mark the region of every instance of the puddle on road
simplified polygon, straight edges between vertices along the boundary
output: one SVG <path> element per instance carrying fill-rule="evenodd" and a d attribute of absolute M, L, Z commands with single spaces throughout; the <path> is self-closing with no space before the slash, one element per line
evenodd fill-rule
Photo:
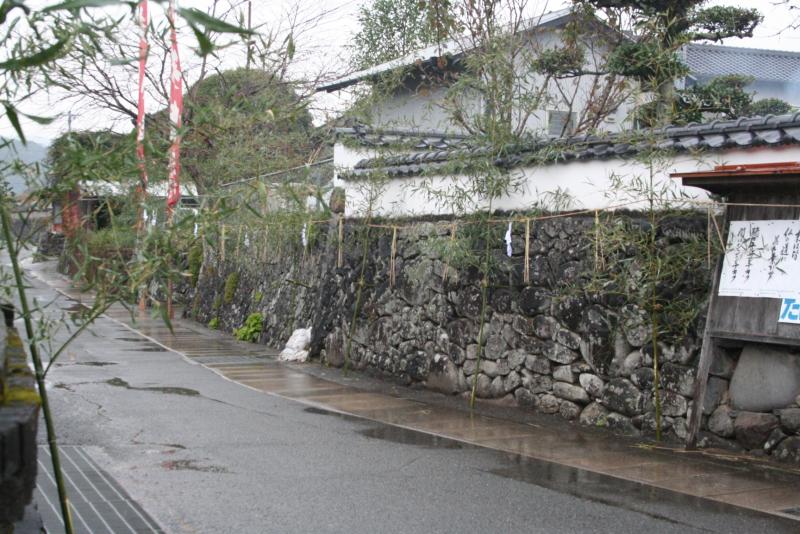
<path fill-rule="evenodd" d="M 676 525 L 698 527 L 684 522 L 683 518 L 673 513 L 673 508 L 702 508 L 708 513 L 759 517 L 760 513 L 689 495 L 680 494 L 636 482 L 542 460 L 511 454 L 504 454 L 504 466 L 483 471 L 505 478 L 549 489 L 554 491 L 610 506 L 632 511 Z"/>
<path fill-rule="evenodd" d="M 358 431 L 358 433 L 366 437 L 374 439 L 378 439 L 395 443 L 418 446 L 427 448 L 450 449 L 462 449 L 467 447 L 467 445 L 453 440 L 429 434 L 409 430 L 398 427 L 388 426 L 379 426 Z"/>
<path fill-rule="evenodd" d="M 94 366 L 99 367 L 117 365 L 117 363 L 113 362 L 92 361 L 88 362 L 81 362 L 63 363 L 59 363 L 53 364 L 57 367 L 70 366 L 74 365 L 89 366 Z"/>
<path fill-rule="evenodd" d="M 446 438 L 395 426 L 385 425 L 380 425 L 356 431 L 366 438 L 382 440 L 400 444 L 412 445 L 427 448 L 452 449 L 462 449 L 470 447 L 470 445 Z M 353 421 L 364 422 L 364 420 L 353 415 L 340 413 L 312 406 L 302 409 L 307 413 L 331 416 Z"/>
<path fill-rule="evenodd" d="M 200 396 L 200 394 L 197 390 L 179 387 L 171 387 L 167 386 L 163 387 L 134 387 L 121 378 L 116 377 L 106 381 L 106 384 L 117 387 L 123 387 L 129 390 L 146 391 L 150 391 L 160 393 L 187 396 Z"/>
<path fill-rule="evenodd" d="M 210 473 L 230 473 L 230 471 L 223 467 L 212 465 L 206 466 L 202 465 L 198 465 L 196 460 L 171 460 L 167 461 L 161 462 L 161 467 L 168 470 L 187 470 Z"/>

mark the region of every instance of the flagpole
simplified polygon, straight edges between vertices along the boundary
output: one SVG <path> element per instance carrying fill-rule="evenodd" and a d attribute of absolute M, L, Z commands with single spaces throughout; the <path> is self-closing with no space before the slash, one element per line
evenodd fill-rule
<path fill-rule="evenodd" d="M 148 0 L 141 0 L 139 4 L 139 17 L 140 32 L 138 78 L 138 98 L 136 140 L 136 151 L 137 161 L 140 173 L 140 182 L 137 188 L 137 199 L 138 203 L 137 216 L 137 234 L 139 238 L 138 253 L 140 263 L 143 258 L 143 240 L 146 229 L 144 218 L 144 206 L 147 198 L 148 176 L 147 172 L 144 146 L 145 126 L 145 94 L 144 87 L 147 57 L 148 53 L 147 31 L 149 22 L 148 17 Z M 139 309 L 144 312 L 146 305 L 146 287 L 144 283 L 139 289 Z"/>
<path fill-rule="evenodd" d="M 169 0 L 168 17 L 171 30 L 171 44 L 170 55 L 171 63 L 170 80 L 169 111 L 171 127 L 170 132 L 171 145 L 169 151 L 167 204 L 166 209 L 168 226 L 172 225 L 174 212 L 176 206 L 180 200 L 180 150 L 183 103 L 182 75 L 178 47 L 176 26 L 175 24 L 176 0 Z M 173 303 L 173 286 L 170 274 L 167 284 L 167 313 L 170 320 L 174 318 Z"/>

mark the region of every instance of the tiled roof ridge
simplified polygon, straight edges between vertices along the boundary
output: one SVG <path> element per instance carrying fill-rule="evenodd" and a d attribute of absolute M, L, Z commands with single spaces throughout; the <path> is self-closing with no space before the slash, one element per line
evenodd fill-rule
<path fill-rule="evenodd" d="M 683 126 L 671 126 L 655 129 L 629 130 L 604 136 L 588 135 L 557 139 L 540 139 L 509 148 L 505 155 L 495 158 L 495 165 L 512 167 L 531 162 L 540 151 L 549 148 L 564 151 L 550 156 L 547 161 L 596 159 L 631 156 L 650 148 L 683 151 L 706 148 L 711 150 L 733 147 L 745 147 L 791 143 L 800 143 L 800 112 L 791 114 L 745 117 L 732 120 L 715 120 L 708 123 L 694 123 Z M 441 149 L 365 159 L 357 162 L 350 174 L 357 176 L 380 170 L 396 176 L 421 174 L 425 170 L 444 166 L 447 162 L 460 159 L 472 159 L 488 155 L 490 151 L 485 147 L 465 145 L 454 149 Z"/>
<path fill-rule="evenodd" d="M 457 139 L 465 139 L 469 138 L 469 134 L 460 134 L 453 132 L 434 130 L 422 130 L 410 128 L 409 129 L 397 128 L 375 128 L 365 125 L 356 125 L 349 127 L 339 127 L 335 129 L 335 134 L 340 135 L 362 137 L 369 135 L 388 136 L 398 136 L 423 138 L 428 137 L 437 137 Z"/>

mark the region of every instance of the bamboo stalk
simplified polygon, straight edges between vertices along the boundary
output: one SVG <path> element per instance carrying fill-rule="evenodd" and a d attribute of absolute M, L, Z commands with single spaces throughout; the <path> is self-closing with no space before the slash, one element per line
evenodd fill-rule
<path fill-rule="evenodd" d="M 235 259 L 238 259 L 240 257 L 240 253 L 242 237 L 242 225 L 239 225 L 237 235 L 236 242 L 236 246 L 234 256 Z"/>
<path fill-rule="evenodd" d="M 723 236 L 722 231 L 715 217 L 712 216 L 711 220 L 713 222 L 720 245 L 724 250 L 725 248 L 725 241 Z"/>
<path fill-rule="evenodd" d="M 19 264 L 18 251 L 15 246 L 11 230 L 11 223 L 6 204 L 4 198 L 0 202 L 0 216 L 2 220 L 3 232 L 11 262 L 18 294 L 23 313 L 23 317 L 31 355 L 35 370 L 36 377 L 46 429 L 47 437 L 60 504 L 62 516 L 66 533 L 70 534 L 74 531 L 72 521 L 70 507 L 62 472 L 56 436 L 46 388 L 44 370 L 37 346 L 34 340 L 35 335 L 22 272 Z"/>
<path fill-rule="evenodd" d="M 600 238 L 599 234 L 600 230 L 599 217 L 599 210 L 595 210 L 595 245 L 594 249 L 595 261 L 595 269 L 600 269 Z"/>
<path fill-rule="evenodd" d="M 523 281 L 525 285 L 530 284 L 530 218 L 527 218 L 525 226 L 525 243 L 524 258 L 524 262 Z"/>
<path fill-rule="evenodd" d="M 360 310 L 361 302 L 364 288 L 366 284 L 365 278 L 366 266 L 369 248 L 370 227 L 368 223 L 371 218 L 371 211 L 368 216 L 363 243 L 361 267 L 357 287 L 356 300 L 354 306 L 344 358 L 344 363 L 343 372 L 348 373 L 350 357 L 352 346 L 352 341 L 355 330 L 355 326 Z"/>
<path fill-rule="evenodd" d="M 479 376 L 481 363 L 484 354 L 487 338 L 485 333 L 488 302 L 489 270 L 489 260 L 491 252 L 491 227 L 489 221 L 487 221 L 484 240 L 484 254 L 482 267 L 483 275 L 481 283 L 481 308 L 479 320 L 478 349 L 475 372 L 473 377 L 469 405 L 470 409 L 474 409 L 476 397 L 478 376 Z M 490 199 L 488 208 L 488 214 L 492 213 L 492 200 Z"/>
<path fill-rule="evenodd" d="M 711 221 L 712 217 L 711 210 L 711 206 L 707 210 L 707 265 L 710 269 L 712 258 L 712 247 L 711 243 L 712 239 L 712 223 Z"/>
<path fill-rule="evenodd" d="M 221 225 L 220 240 L 220 259 L 221 263 L 225 263 L 225 245 L 226 231 L 226 227 L 224 223 Z"/>
<path fill-rule="evenodd" d="M 396 284 L 396 264 L 397 242 L 397 227 L 393 227 L 393 231 L 391 247 L 390 265 L 389 280 L 390 288 L 394 288 Z"/>
<path fill-rule="evenodd" d="M 451 244 L 455 241 L 456 235 L 456 231 L 457 227 L 454 221 L 451 226 L 450 240 Z M 446 282 L 448 274 L 449 268 L 449 261 L 446 261 L 444 266 L 443 271 L 442 277 L 443 283 Z"/>
<path fill-rule="evenodd" d="M 338 222 L 338 245 L 337 264 L 337 268 L 342 268 L 344 260 L 343 255 L 344 226 L 344 220 L 343 216 L 340 216 Z"/>

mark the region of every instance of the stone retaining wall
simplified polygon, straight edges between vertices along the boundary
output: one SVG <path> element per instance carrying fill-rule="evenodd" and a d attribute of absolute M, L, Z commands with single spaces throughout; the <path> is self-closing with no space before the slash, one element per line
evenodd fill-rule
<path fill-rule="evenodd" d="M 480 271 L 473 265 L 448 265 L 440 252 L 450 238 L 452 223 L 442 221 L 403 222 L 397 238 L 395 264 L 396 286 L 390 287 L 392 228 L 371 228 L 368 240 L 364 290 L 354 329 L 349 366 L 408 384 L 466 397 L 475 379 L 478 398 L 553 414 L 585 424 L 633 434 L 650 434 L 654 431 L 652 329 L 642 309 L 613 293 L 585 289 L 595 262 L 594 216 L 573 216 L 531 224 L 530 281 L 524 284 L 524 225 L 516 224 L 512 234 L 512 256 L 507 258 L 502 226 L 491 246 L 494 264 L 489 282 L 485 354 L 478 365 L 478 333 L 481 308 Z M 196 318 L 206 324 L 213 320 L 228 331 L 241 326 L 249 313 L 260 312 L 266 318 L 260 342 L 280 349 L 294 328 L 313 327 L 312 355 L 333 366 L 343 366 L 362 265 L 363 224 L 347 222 L 342 267 L 337 269 L 336 226 L 326 230 L 307 249 L 267 255 L 241 247 L 240 255 L 222 263 L 213 253 L 208 253 L 196 292 L 188 291 Z M 685 437 L 704 317 L 701 312 L 680 336 L 666 336 L 660 346 L 660 391 L 667 438 L 682 441 Z M 731 356 L 728 370 L 714 373 L 703 411 L 718 417 L 704 417 L 702 444 L 763 449 L 763 443 L 756 443 L 715 424 L 728 404 L 728 383 L 736 361 Z M 669 246 L 706 232 L 704 218 L 678 218 L 660 230 L 660 245 Z M 708 271 L 685 273 L 685 282 L 670 290 L 695 294 L 702 309 L 709 284 Z M 786 435 L 798 435 L 791 415 L 777 416 Z M 484 248 L 480 237 L 471 242 L 478 251 Z M 771 420 L 763 425 L 771 431 L 779 427 Z M 232 292 L 232 276 L 238 279 Z"/>

